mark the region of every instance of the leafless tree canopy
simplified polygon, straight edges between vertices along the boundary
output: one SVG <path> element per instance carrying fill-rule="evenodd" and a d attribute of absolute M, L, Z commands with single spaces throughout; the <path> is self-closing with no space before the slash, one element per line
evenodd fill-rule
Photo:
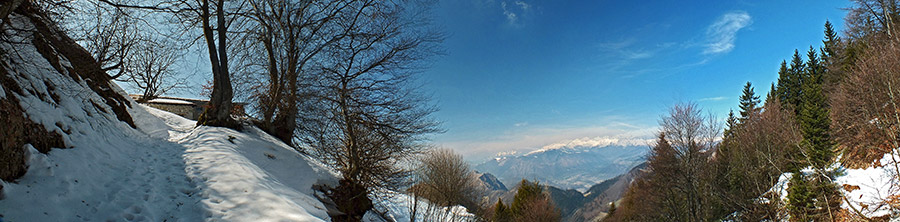
<path fill-rule="evenodd" d="M 177 75 L 174 65 L 180 60 L 181 54 L 177 45 L 171 44 L 163 40 L 151 41 L 153 40 L 146 40 L 134 46 L 134 53 L 128 55 L 128 62 L 124 68 L 125 80 L 142 90 L 141 95 L 141 100 L 145 101 L 153 99 L 175 89 L 183 88 L 187 86 L 187 79 L 181 76 Z"/>
<path fill-rule="evenodd" d="M 879 159 L 885 154 L 893 151 L 900 143 L 900 85 L 900 44 L 896 41 L 885 41 L 884 44 L 871 46 L 864 56 L 860 58 L 852 72 L 841 84 L 837 92 L 832 97 L 832 118 L 835 123 L 833 130 L 844 154 L 844 164 L 848 166 L 863 167 L 871 164 L 874 160 Z"/>
<path fill-rule="evenodd" d="M 420 164 L 417 168 L 417 183 L 410 190 L 413 195 L 426 199 L 436 207 L 429 206 L 423 211 L 410 211 L 422 215 L 412 215 L 426 220 L 455 221 L 463 218 L 455 218 L 456 215 L 450 212 L 452 206 L 462 205 L 471 211 L 477 210 L 477 201 L 481 196 L 478 181 L 474 172 L 467 163 L 463 160 L 462 156 L 448 149 L 437 149 L 428 151 L 420 160 Z M 437 207 L 449 207 L 447 208 L 435 208 Z"/>
<path fill-rule="evenodd" d="M 315 153 L 343 173 L 344 179 L 369 187 L 396 188 L 403 185 L 410 171 L 402 167 L 411 157 L 424 149 L 425 135 L 438 132 L 437 123 L 428 116 L 436 109 L 428 104 L 427 98 L 418 93 L 414 77 L 425 59 L 432 54 L 432 48 L 440 40 L 440 36 L 420 29 L 412 11 L 408 11 L 405 1 L 354 1 L 346 8 L 351 12 L 337 18 L 336 25 L 346 31 L 346 36 L 326 48 L 327 52 L 320 62 L 320 68 L 309 86 L 312 98 L 301 103 L 300 125 L 300 139 Z"/>
<path fill-rule="evenodd" d="M 468 207 L 474 206 L 479 196 L 478 183 L 473 170 L 471 170 L 469 165 L 463 160 L 462 156 L 448 149 L 436 149 L 428 152 L 421 159 L 421 164 L 418 168 L 418 177 L 419 181 L 412 191 L 418 195 L 423 197 L 434 203 L 444 206 L 462 205 Z"/>

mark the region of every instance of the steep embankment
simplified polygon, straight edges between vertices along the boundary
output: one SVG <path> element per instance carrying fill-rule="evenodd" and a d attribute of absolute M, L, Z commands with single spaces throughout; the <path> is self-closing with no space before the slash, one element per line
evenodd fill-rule
<path fill-rule="evenodd" d="M 194 122 L 174 115 L 135 104 L 100 69 L 87 52 L 59 31 L 26 1 L 7 17 L 0 40 L 0 109 L 4 115 L 2 132 L 3 174 L 0 217 L 10 221 L 80 221 L 85 220 L 172 221 L 227 220 L 237 221 L 278 220 L 299 220 L 306 221 L 329 220 L 325 208 L 313 195 L 312 184 L 333 183 L 338 177 L 323 166 L 253 128 L 243 132 L 211 127 L 194 127 Z"/>
<path fill-rule="evenodd" d="M 252 126 L 245 126 L 243 131 L 214 127 L 196 126 L 195 122 L 176 115 L 137 104 L 109 79 L 87 52 L 57 29 L 26 1 L 8 17 L 0 35 L 0 125 L 0 174 L 0 220 L 15 221 L 210 221 L 330 221 L 328 209 L 317 197 L 322 195 L 313 186 L 335 186 L 338 174 L 316 160 L 304 155 Z M 411 201 L 405 194 L 392 194 L 376 203 L 376 211 L 366 215 L 366 221 L 381 221 L 385 218 L 406 219 Z M 453 210 L 456 215 L 471 217 L 464 209 L 456 206 Z"/>

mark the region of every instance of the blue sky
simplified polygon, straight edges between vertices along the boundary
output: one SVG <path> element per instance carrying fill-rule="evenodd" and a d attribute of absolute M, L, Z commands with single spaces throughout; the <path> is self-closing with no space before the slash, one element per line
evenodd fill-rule
<path fill-rule="evenodd" d="M 473 162 L 485 160 L 500 152 L 516 151 L 521 152 L 567 144 L 602 144 L 619 141 L 633 142 L 652 138 L 657 128 L 657 121 L 669 105 L 690 100 L 724 120 L 729 110 L 736 107 L 743 86 L 748 80 L 755 85 L 757 94 L 765 95 L 777 75 L 780 62 L 790 58 L 795 48 L 805 53 L 811 45 L 820 47 L 824 22 L 829 19 L 839 31 L 843 29 L 844 8 L 850 6 L 850 1 L 779 1 L 771 0 L 749 1 L 690 1 L 660 0 L 654 1 L 562 0 L 443 0 L 434 9 L 435 24 L 448 34 L 443 46 L 447 54 L 433 58 L 431 68 L 422 73 L 423 89 L 440 109 L 434 116 L 448 132 L 433 136 L 435 146 L 455 149 Z M 191 70 L 193 88 L 171 93 L 175 96 L 197 98 L 198 86 L 210 77 L 205 51 L 197 45 L 193 56 L 187 56 L 183 70 Z"/>
<path fill-rule="evenodd" d="M 646 1 L 458 0 L 441 2 L 436 9 L 436 23 L 449 34 L 443 45 L 448 54 L 435 58 L 433 66 L 423 74 L 426 90 L 441 109 L 434 115 L 448 132 L 434 136 L 436 146 L 455 149 L 471 160 L 483 159 L 503 151 L 526 151 L 573 140 L 648 138 L 653 136 L 659 117 L 664 114 L 668 106 L 680 101 L 693 101 L 723 119 L 730 108 L 736 107 L 743 83 L 749 81 L 755 84 L 757 93 L 764 95 L 776 78 L 780 61 L 790 58 L 795 48 L 805 52 L 811 45 L 820 47 L 824 22 L 829 19 L 839 30 L 843 29 L 844 8 L 851 4 L 847 1 Z"/>

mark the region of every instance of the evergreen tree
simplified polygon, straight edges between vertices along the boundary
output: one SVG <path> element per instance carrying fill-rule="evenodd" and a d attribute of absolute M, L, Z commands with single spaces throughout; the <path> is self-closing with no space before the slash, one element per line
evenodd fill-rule
<path fill-rule="evenodd" d="M 494 213 L 492 219 L 491 217 L 491 221 L 496 222 L 511 222 L 513 218 L 512 213 L 508 207 L 504 204 L 503 205 L 502 199 L 498 198 L 498 202 L 496 204 L 494 208 Z"/>
<path fill-rule="evenodd" d="M 723 135 L 726 139 L 732 136 L 734 132 L 734 130 L 737 125 L 737 119 L 734 115 L 733 110 L 730 110 L 726 122 L 726 128 L 724 131 Z"/>
<path fill-rule="evenodd" d="M 822 57 L 826 64 L 834 63 L 830 59 L 836 56 L 838 44 L 840 43 L 840 38 L 834 30 L 832 24 L 826 20 L 824 33 L 825 37 L 823 41 L 824 46 L 823 51 Z"/>
<path fill-rule="evenodd" d="M 827 99 L 823 91 L 825 69 L 814 48 L 810 47 L 802 88 L 802 101 L 798 118 L 803 139 L 800 146 L 805 150 L 803 158 L 805 165 L 812 166 L 815 173 L 808 175 L 795 171 L 788 191 L 789 207 L 792 218 L 796 218 L 796 221 L 823 220 L 833 219 L 832 211 L 839 209 L 840 201 L 840 194 L 833 179 L 838 172 L 828 169 L 834 158 L 833 143 L 829 132 L 830 123 Z"/>
<path fill-rule="evenodd" d="M 513 201 L 510 206 L 512 212 L 515 215 L 521 214 L 524 209 L 526 204 L 537 199 L 542 197 L 543 193 L 543 188 L 536 182 L 531 182 L 523 179 L 521 182 Z"/>
<path fill-rule="evenodd" d="M 794 171 L 790 180 L 787 197 L 788 201 L 787 208 L 793 222 L 794 221 L 810 221 L 815 209 L 815 195 L 805 175 L 799 171 Z"/>
<path fill-rule="evenodd" d="M 789 102 L 787 102 L 791 100 L 792 92 L 797 88 L 792 88 L 794 80 L 788 67 L 786 61 L 783 60 L 778 73 L 779 77 L 777 81 L 777 86 L 773 94 L 777 96 L 782 103 L 785 104 L 784 108 L 791 109 Z"/>
<path fill-rule="evenodd" d="M 806 65 L 802 59 L 800 55 L 798 50 L 795 50 L 790 67 L 788 70 L 789 80 L 786 84 L 786 88 L 788 92 L 787 98 L 783 99 L 783 103 L 788 104 L 788 106 L 794 109 L 795 114 L 799 113 L 799 106 L 802 100 L 802 83 L 805 78 L 806 69 Z"/>
<path fill-rule="evenodd" d="M 768 103 L 769 105 L 770 100 L 772 100 L 776 98 L 776 90 L 775 83 L 771 83 L 770 87 L 770 91 L 768 92 L 766 97 L 765 100 L 765 104 L 763 104 L 764 108 Z"/>
<path fill-rule="evenodd" d="M 740 121 L 741 123 L 745 122 L 749 117 L 749 116 L 757 111 L 757 106 L 760 101 L 759 96 L 755 95 L 754 89 L 749 81 L 747 82 L 743 89 L 743 93 L 740 99 L 740 116 L 741 114 Z"/>
<path fill-rule="evenodd" d="M 824 70 L 819 62 L 815 51 L 811 46 L 808 57 L 806 77 L 802 88 L 803 94 L 800 114 L 798 117 L 804 139 L 802 144 L 807 152 L 809 164 L 819 169 L 823 169 L 829 165 L 834 155 L 833 150 L 833 145 L 829 131 L 830 123 L 827 101 L 822 88 Z"/>

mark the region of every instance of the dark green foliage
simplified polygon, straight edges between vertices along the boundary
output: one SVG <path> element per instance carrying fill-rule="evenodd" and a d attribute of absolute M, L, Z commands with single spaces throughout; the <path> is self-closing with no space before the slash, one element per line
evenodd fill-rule
<path fill-rule="evenodd" d="M 823 41 L 824 46 L 823 51 L 824 52 L 822 56 L 823 60 L 827 63 L 831 63 L 830 58 L 834 58 L 837 53 L 837 47 L 841 40 L 837 35 L 833 28 L 832 24 L 827 19 L 824 26 L 825 28 L 824 32 L 825 38 Z"/>
<path fill-rule="evenodd" d="M 788 201 L 787 209 L 793 221 L 833 221 L 835 216 L 836 211 L 840 211 L 841 199 L 841 195 L 837 185 L 829 179 L 835 177 L 837 172 L 833 171 L 829 172 L 815 171 L 810 174 L 806 174 L 799 172 L 794 172 L 789 184 L 787 197 Z"/>
<path fill-rule="evenodd" d="M 494 209 L 494 213 L 492 219 L 491 217 L 491 221 L 498 222 L 508 222 L 513 221 L 513 215 L 510 209 L 504 204 L 503 203 L 501 199 L 498 199 L 498 201 L 495 206 Z"/>
<path fill-rule="evenodd" d="M 741 115 L 740 119 L 741 123 L 745 122 L 751 114 L 757 113 L 757 106 L 760 102 L 759 96 L 755 95 L 754 89 L 749 81 L 747 82 L 743 89 L 742 94 L 740 98 L 740 115 Z"/>
<path fill-rule="evenodd" d="M 734 115 L 733 110 L 730 110 L 726 122 L 726 127 L 724 131 L 723 136 L 724 138 L 728 138 L 732 136 L 733 135 L 733 131 L 736 129 L 737 125 L 737 120 L 735 116 Z"/>
<path fill-rule="evenodd" d="M 521 214 L 525 208 L 525 204 L 529 202 L 543 197 L 543 188 L 536 182 L 531 182 L 523 179 L 521 182 L 513 201 L 510 207 L 514 214 Z"/>
<path fill-rule="evenodd" d="M 794 110 L 796 102 L 799 102 L 800 86 L 800 77 L 799 73 L 793 72 L 793 69 L 788 67 L 786 61 L 782 61 L 778 74 L 779 76 L 775 95 L 782 101 L 784 108 L 790 110 Z"/>
<path fill-rule="evenodd" d="M 798 171 L 793 173 L 789 184 L 787 197 L 788 201 L 788 211 L 793 221 L 810 221 L 810 215 L 815 211 L 815 195 L 809 182 L 804 174 Z"/>
<path fill-rule="evenodd" d="M 826 98 L 822 88 L 824 69 L 818 61 L 815 50 L 811 47 L 808 54 L 809 58 L 806 77 L 802 88 L 803 94 L 799 117 L 798 117 L 804 140 L 803 144 L 807 154 L 808 164 L 822 170 L 831 163 L 834 156 L 833 145 L 829 131 L 830 123 L 828 107 Z"/>

